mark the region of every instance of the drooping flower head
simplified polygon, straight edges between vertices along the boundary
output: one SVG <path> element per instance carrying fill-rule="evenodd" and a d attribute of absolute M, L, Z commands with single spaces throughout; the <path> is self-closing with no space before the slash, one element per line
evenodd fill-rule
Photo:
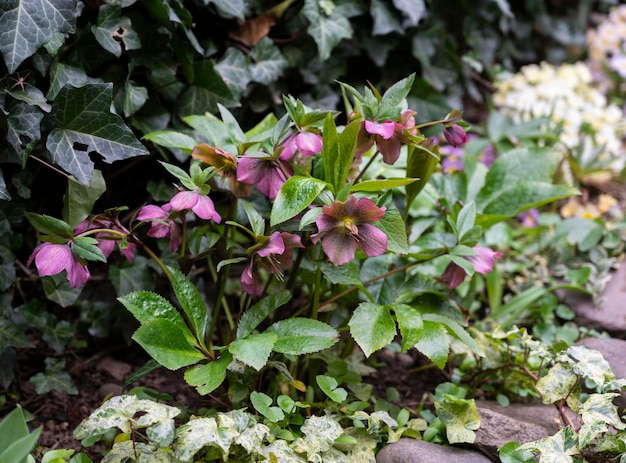
<path fill-rule="evenodd" d="M 78 235 L 89 230 L 103 229 L 103 231 L 91 235 L 98 241 L 97 246 L 102 252 L 107 259 L 114 250 L 116 244 L 118 245 L 120 252 L 130 264 L 133 261 L 135 248 L 135 244 L 128 242 L 117 233 L 107 232 L 107 229 L 120 232 L 129 236 L 129 231 L 120 224 L 108 219 L 97 217 L 93 219 L 87 218 L 74 228 L 74 235 Z"/>
<path fill-rule="evenodd" d="M 71 242 L 63 244 L 56 244 L 45 242 L 35 248 L 27 262 L 28 267 L 34 262 L 40 276 L 50 276 L 58 274 L 65 270 L 71 289 L 85 285 L 90 278 L 90 273 L 84 262 L 72 252 L 71 246 Z"/>
<path fill-rule="evenodd" d="M 495 259 L 501 257 L 501 254 L 492 250 L 492 249 L 479 246 L 475 246 L 474 249 L 477 254 L 470 256 L 463 256 L 473 264 L 475 271 L 481 274 L 485 274 L 489 272 L 493 269 L 495 263 Z M 465 270 L 454 262 L 450 262 L 442 275 L 442 279 L 447 282 L 450 289 L 454 289 L 464 281 L 466 274 Z"/>
<path fill-rule="evenodd" d="M 389 120 L 380 122 L 369 120 L 363 120 L 360 125 L 355 154 L 355 158 L 359 158 L 375 144 L 378 151 L 382 154 L 384 162 L 388 164 L 394 164 L 400 156 L 401 145 L 411 143 L 407 135 L 416 133 L 414 116 L 416 112 L 411 110 L 407 110 L 402 113 L 400 122 Z"/>
<path fill-rule="evenodd" d="M 151 237 L 158 238 L 170 237 L 169 248 L 171 252 L 175 252 L 180 246 L 182 241 L 180 229 L 178 225 L 170 216 L 171 205 L 168 203 L 161 206 L 151 205 L 147 205 L 142 207 L 137 215 L 136 219 L 140 221 L 150 222 L 150 228 L 146 234 Z"/>
<path fill-rule="evenodd" d="M 190 210 L 196 214 L 199 217 L 206 220 L 212 220 L 217 223 L 221 223 L 221 216 L 216 211 L 213 201 L 207 196 L 199 193 L 199 188 L 190 191 L 186 190 L 180 191 L 171 199 L 169 203 L 172 209 L 178 211 Z"/>
<path fill-rule="evenodd" d="M 197 159 L 213 167 L 217 173 L 223 177 L 228 182 L 229 188 L 235 197 L 249 197 L 254 186 L 248 184 L 242 183 L 237 180 L 237 156 L 226 152 L 219 148 L 211 146 L 205 143 L 195 145 L 191 157 Z"/>
<path fill-rule="evenodd" d="M 343 265 L 354 258 L 357 247 L 364 251 L 366 255 L 372 257 L 384 253 L 387 249 L 387 235 L 370 223 L 381 221 L 385 214 L 386 208 L 377 206 L 368 198 L 357 199 L 354 195 L 350 195 L 346 202 L 336 201 L 331 205 L 322 207 L 323 213 L 317 217 L 316 224 L 319 232 L 310 236 L 314 244 L 321 241 L 323 250 L 335 266 Z"/>
<path fill-rule="evenodd" d="M 290 134 L 281 145 L 283 148 L 279 158 L 284 161 L 291 159 L 298 152 L 305 156 L 314 156 L 322 151 L 322 137 L 318 134 L 308 131 L 303 130 L 299 132 Z"/>
<path fill-rule="evenodd" d="M 286 182 L 287 178 L 293 176 L 293 170 L 288 163 L 280 159 L 276 159 L 272 156 L 258 156 L 244 155 L 240 160 L 237 169 L 237 180 L 241 182 L 256 186 L 261 193 L 270 199 L 274 199 L 283 184 Z"/>
<path fill-rule="evenodd" d="M 270 273 L 275 274 L 282 279 L 283 275 L 283 270 L 292 266 L 293 260 L 293 248 L 297 247 L 301 248 L 304 247 L 301 242 L 300 236 L 285 232 L 280 232 L 276 231 L 270 235 L 264 243 L 259 243 L 251 248 L 252 250 L 250 262 L 246 267 L 243 272 L 240 280 L 242 289 L 249 294 L 253 296 L 261 296 L 263 291 L 259 269 L 262 268 Z"/>

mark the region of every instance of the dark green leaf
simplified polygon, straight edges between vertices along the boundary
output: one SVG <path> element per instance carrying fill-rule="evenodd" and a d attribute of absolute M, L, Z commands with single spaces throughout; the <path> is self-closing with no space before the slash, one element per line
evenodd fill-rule
<path fill-rule="evenodd" d="M 291 292 L 284 290 L 277 293 L 269 295 L 260 300 L 256 303 L 247 311 L 243 315 L 240 320 L 237 331 L 237 339 L 244 338 L 253 332 L 260 323 L 267 318 L 267 316 L 279 307 L 287 303 L 291 298 Z"/>
<path fill-rule="evenodd" d="M 258 371 L 265 366 L 274 345 L 278 338 L 277 334 L 265 332 L 266 333 L 253 333 L 244 338 L 238 339 L 234 341 L 229 345 L 228 350 L 236 359 Z"/>
<path fill-rule="evenodd" d="M 178 269 L 168 266 L 170 272 L 172 284 L 177 299 L 192 325 L 196 337 L 202 342 L 205 338 L 210 317 L 209 313 L 198 290 Z"/>
<path fill-rule="evenodd" d="M 47 235 L 51 235 L 69 239 L 73 238 L 72 227 L 62 220 L 46 215 L 41 215 L 29 212 L 25 212 L 24 215 L 35 229 L 42 234 Z"/>
<path fill-rule="evenodd" d="M 313 202 L 328 185 L 326 182 L 311 177 L 295 176 L 288 179 L 281 187 L 274 201 L 270 217 L 270 225 L 274 226 L 284 222 L 292 218 L 301 212 Z"/>
<path fill-rule="evenodd" d="M 265 331 L 271 333 L 275 333 L 278 337 L 273 347 L 273 351 L 285 354 L 300 355 L 317 352 L 332 346 L 338 341 L 338 332 L 330 326 L 317 320 L 296 317 L 276 322 Z"/>
<path fill-rule="evenodd" d="M 309 21 L 308 34 L 312 36 L 317 45 L 319 58 L 322 62 L 328 59 L 335 46 L 343 39 L 350 39 L 353 35 L 353 30 L 347 17 L 342 16 L 335 7 L 332 13 L 328 16 L 317 1 L 306 1 L 302 11 Z"/>
<path fill-rule="evenodd" d="M 97 25 L 91 27 L 91 30 L 99 44 L 105 49 L 117 57 L 121 57 L 122 51 L 139 49 L 141 45 L 138 34 L 132 28 L 131 22 L 129 18 L 121 15 L 121 7 L 117 5 L 108 5 L 104 4 L 99 7 Z"/>
<path fill-rule="evenodd" d="M 232 360 L 232 356 L 228 351 L 224 351 L 219 359 L 203 365 L 199 365 L 188 368 L 184 374 L 185 381 L 196 388 L 201 395 L 209 394 L 220 386 L 226 376 L 226 371 Z"/>
<path fill-rule="evenodd" d="M 423 322 L 420 312 L 415 308 L 405 304 L 394 304 L 393 309 L 396 316 L 396 320 L 399 327 L 402 338 L 402 350 L 406 351 L 415 346 L 419 342 L 423 328 Z"/>
<path fill-rule="evenodd" d="M 108 163 L 148 154 L 147 150 L 136 138 L 120 117 L 110 112 L 112 84 L 88 84 L 80 88 L 63 87 L 58 95 L 49 120 L 53 128 L 45 145 L 52 155 L 53 161 L 73 175 L 83 184 L 89 184 L 94 168 L 93 162 L 88 155 L 92 150 L 101 155 L 104 161 Z"/>
<path fill-rule="evenodd" d="M 336 379 L 330 376 L 323 375 L 316 376 L 316 381 L 321 390 L 332 400 L 338 403 L 341 403 L 346 400 L 347 396 L 347 391 L 343 388 L 337 387 L 338 383 Z"/>
<path fill-rule="evenodd" d="M 251 76 L 251 80 L 263 84 L 268 85 L 274 82 L 280 77 L 287 66 L 288 62 L 283 56 L 279 48 L 268 37 L 264 37 L 251 49 L 250 56 L 254 63 L 249 68 Z"/>
<path fill-rule="evenodd" d="M 424 320 L 422 334 L 418 342 L 415 346 L 416 349 L 427 357 L 437 366 L 442 370 L 445 366 L 448 359 L 450 344 L 446 328 L 439 323 Z"/>
<path fill-rule="evenodd" d="M 93 175 L 88 185 L 83 184 L 72 178 L 68 178 L 68 186 L 67 193 L 65 197 L 63 212 L 63 219 L 68 223 L 71 228 L 74 228 L 90 214 L 95 203 L 106 190 L 106 184 L 102 175 L 101 171 L 95 169 Z"/>
<path fill-rule="evenodd" d="M 349 322 L 350 332 L 352 336 L 362 350 L 367 358 L 374 352 L 390 344 L 396 334 L 395 323 L 390 313 L 389 307 L 369 302 L 364 302 L 359 305 L 354 312 Z"/>
<path fill-rule="evenodd" d="M 78 255 L 86 260 L 95 261 L 106 262 L 106 258 L 101 249 L 97 247 L 98 241 L 92 237 L 80 236 L 82 237 L 77 237 L 72 241 L 71 248 L 73 253 Z"/>

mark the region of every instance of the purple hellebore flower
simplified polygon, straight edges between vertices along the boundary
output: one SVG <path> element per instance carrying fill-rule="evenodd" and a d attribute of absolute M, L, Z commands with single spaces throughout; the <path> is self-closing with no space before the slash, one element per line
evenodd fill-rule
<path fill-rule="evenodd" d="M 485 165 L 487 167 L 491 167 L 496 159 L 496 151 L 494 145 L 488 145 L 484 150 L 478 157 L 478 161 Z"/>
<path fill-rule="evenodd" d="M 354 258 L 357 247 L 364 251 L 366 255 L 372 257 L 384 253 L 387 249 L 387 234 L 369 223 L 381 221 L 386 211 L 386 207 L 377 207 L 370 199 L 364 198 L 358 199 L 353 195 L 348 198 L 346 202 L 336 201 L 330 206 L 322 206 L 323 213 L 317 217 L 316 224 L 319 232 L 310 236 L 314 244 L 321 240 L 323 250 L 335 266 L 340 266 L 350 261 Z"/>
<path fill-rule="evenodd" d="M 292 249 L 296 247 L 304 247 L 301 242 L 300 236 L 285 232 L 277 232 L 272 233 L 272 234 L 264 245 L 252 253 L 250 262 L 246 267 L 243 272 L 240 280 L 242 289 L 249 294 L 257 297 L 262 295 L 263 291 L 260 275 L 258 269 L 261 267 L 273 274 L 278 274 L 282 279 L 282 269 L 291 267 L 293 253 Z"/>
<path fill-rule="evenodd" d="M 83 220 L 73 231 L 74 235 L 78 235 L 88 230 L 100 228 L 118 230 L 129 236 L 129 231 L 110 220 L 97 218 L 91 221 L 88 219 Z M 97 246 L 102 252 L 107 259 L 110 256 L 114 249 L 116 244 L 121 240 L 118 236 L 103 231 L 94 235 L 94 238 L 98 241 Z M 127 243 L 125 248 L 119 248 L 120 252 L 130 264 L 133 261 L 135 248 L 135 243 Z"/>
<path fill-rule="evenodd" d="M 211 146 L 205 143 L 200 143 L 195 146 L 191 155 L 195 159 L 199 160 L 214 167 L 216 172 L 224 178 L 228 182 L 229 188 L 235 197 L 241 198 L 250 196 L 252 192 L 253 186 L 238 181 L 236 176 L 237 168 L 237 156 L 226 152 L 219 148 Z"/>
<path fill-rule="evenodd" d="M 280 155 L 281 160 L 286 161 L 290 159 L 298 152 L 306 156 L 314 156 L 322 151 L 322 137 L 318 134 L 306 131 L 300 131 L 302 132 L 290 134 L 282 144 L 283 149 Z"/>
<path fill-rule="evenodd" d="M 533 228 L 538 226 L 539 212 L 537 208 L 533 208 L 529 210 L 521 213 L 517 216 L 523 226 L 529 228 Z"/>
<path fill-rule="evenodd" d="M 361 122 L 357 139 L 357 145 L 355 157 L 358 158 L 371 148 L 375 142 L 378 151 L 382 154 L 384 162 L 388 164 L 394 164 L 399 157 L 402 144 L 410 142 L 405 133 L 416 134 L 414 116 L 416 112 L 412 110 L 405 110 L 401 116 L 402 122 L 396 122 L 392 120 L 377 122 L 369 120 L 365 120 Z"/>
<path fill-rule="evenodd" d="M 441 146 L 439 151 L 443 156 L 441 162 L 442 168 L 444 173 L 453 173 L 459 171 L 463 171 L 464 167 L 463 159 L 464 153 L 463 149 L 454 147 L 447 145 L 449 146 Z"/>
<path fill-rule="evenodd" d="M 496 252 L 489 248 L 475 246 L 476 255 L 470 256 L 466 256 L 464 257 L 472 263 L 476 272 L 483 274 L 485 274 L 492 270 L 495 263 L 495 258 L 501 257 L 500 253 Z M 448 283 L 449 289 L 454 289 L 464 280 L 466 275 L 465 270 L 453 262 L 450 262 L 442 275 L 442 279 Z"/>
<path fill-rule="evenodd" d="M 170 201 L 169 203 L 172 209 L 178 211 L 191 210 L 199 217 L 205 220 L 212 220 L 217 223 L 221 223 L 221 216 L 216 212 L 213 201 L 208 196 L 199 194 L 198 189 L 192 191 L 186 190 L 178 192 Z"/>
<path fill-rule="evenodd" d="M 444 127 L 443 133 L 446 140 L 449 144 L 456 148 L 463 146 L 467 141 L 467 135 L 463 128 L 457 124 L 452 124 L 454 125 Z"/>
<path fill-rule="evenodd" d="M 282 186 L 286 181 L 288 176 L 293 176 L 293 170 L 288 163 L 279 159 L 277 160 L 270 157 L 252 157 L 244 155 L 240 160 L 237 169 L 237 180 L 244 183 L 255 185 L 261 193 L 270 199 L 274 199 Z"/>
<path fill-rule="evenodd" d="M 148 236 L 155 238 L 163 238 L 169 235 L 170 241 L 169 247 L 171 252 L 175 251 L 180 247 L 182 239 L 179 227 L 169 216 L 169 212 L 171 208 L 170 204 L 165 204 L 161 207 L 154 205 L 147 205 L 142 207 L 137 215 L 136 219 L 142 221 L 151 222 L 150 228 L 147 233 Z"/>
<path fill-rule="evenodd" d="M 87 267 L 76 258 L 72 252 L 70 243 L 62 244 L 56 244 L 45 242 L 36 247 L 26 263 L 28 267 L 34 261 L 40 276 L 52 276 L 61 273 L 64 269 L 71 288 L 83 286 L 91 277 L 90 273 Z"/>

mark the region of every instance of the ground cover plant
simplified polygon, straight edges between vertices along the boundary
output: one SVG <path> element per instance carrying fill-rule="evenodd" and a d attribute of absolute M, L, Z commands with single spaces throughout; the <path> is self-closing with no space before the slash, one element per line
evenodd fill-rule
<path fill-rule="evenodd" d="M 571 323 L 572 311 L 558 298 L 558 290 L 580 291 L 598 298 L 607 277 L 623 254 L 625 224 L 617 198 L 590 190 L 598 179 L 619 179 L 623 169 L 617 100 L 592 98 L 580 104 L 583 116 L 593 107 L 595 118 L 577 125 L 587 136 L 583 151 L 572 140 L 571 124 L 555 101 L 538 104 L 537 113 L 516 109 L 514 91 L 529 86 L 505 84 L 519 63 L 539 57 L 521 48 L 499 63 L 512 71 L 493 80 L 499 91 L 480 123 L 468 123 L 453 104 L 483 98 L 476 84 L 490 78 L 496 56 L 484 43 L 529 46 L 508 27 L 527 24 L 528 5 L 481 1 L 477 9 L 489 15 L 472 15 L 441 53 L 436 33 L 453 18 L 424 3 L 342 2 L 163 2 L 50 5 L 45 12 L 58 20 L 46 29 L 22 20 L 34 13 L 27 1 L 2 7 L 0 22 L 11 32 L 1 48 L 7 73 L 2 80 L 3 185 L 3 306 L 0 320 L 3 418 L 0 461 L 353 461 L 374 461 L 376 450 L 405 436 L 447 445 L 472 442 L 479 422 L 473 397 L 478 393 L 506 403 L 531 396 L 578 412 L 582 425 L 563 419 L 563 431 L 547 441 L 503 447 L 502 459 L 582 461 L 587 456 L 622 457 L 624 425 L 610 402 L 623 385 L 596 354 L 573 346 L 581 337 L 601 335 Z M 17 382 L 21 354 L 36 344 L 49 352 L 38 372 L 26 378 L 38 394 L 78 392 L 65 364 L 67 352 L 77 355 L 93 337 L 107 338 L 113 331 L 152 357 L 126 381 L 127 390 L 92 409 L 72 431 L 85 453 L 98 444 L 97 457 L 71 449 L 36 450 L 39 431 L 29 432 Z M 377 366 L 377 355 L 386 351 L 418 352 L 432 367 L 451 373 L 433 392 L 432 403 L 410 407 L 394 404 L 392 387 L 383 398 L 365 379 Z M 207 407 L 167 404 L 167 395 L 133 385 L 156 368 L 177 371 Z M 583 46 L 575 14 L 537 6 L 539 23 L 569 24 L 571 34 L 558 40 Z M 419 64 L 419 74 L 393 65 L 401 35 L 419 29 L 410 54 Z M 344 71 L 346 56 L 376 62 L 371 80 Z M 481 29 L 492 42 L 474 38 L 476 20 L 490 23 Z M 360 20 L 369 22 L 375 40 L 361 37 Z M 552 73 L 574 81 L 567 65 Z M 596 393 L 581 392 L 581 381 Z"/>

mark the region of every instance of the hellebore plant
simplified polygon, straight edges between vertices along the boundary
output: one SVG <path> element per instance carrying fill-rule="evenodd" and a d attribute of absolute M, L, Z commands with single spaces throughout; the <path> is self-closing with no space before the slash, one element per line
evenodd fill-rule
<path fill-rule="evenodd" d="M 363 94 L 348 85 L 340 84 L 351 101 L 346 125 L 336 125 L 337 112 L 311 109 L 293 97 L 284 97 L 285 114 L 278 119 L 273 114 L 245 133 L 225 107 L 219 106 L 221 120 L 209 115 L 184 118 L 190 129 L 185 133 L 169 131 L 147 138 L 189 154 L 188 167 L 162 162 L 164 169 L 177 180 L 176 190 L 164 204 L 146 204 L 122 218 L 123 207 L 98 214 L 84 208 L 61 219 L 29 213 L 28 217 L 42 242 L 30 257 L 42 277 L 65 272 L 71 288 L 89 284 L 89 265 L 98 260 L 100 272 L 115 258 L 110 244 L 116 241 L 127 266 L 142 265 L 131 254 L 146 254 L 159 265 L 146 269 L 170 284 L 173 292 L 163 296 L 149 289 L 117 294 L 117 300 L 136 317 L 139 326 L 132 337 L 161 365 L 172 370 L 185 368 L 184 379 L 201 394 L 214 394 L 226 408 L 252 405 L 269 420 L 280 420 L 270 406 L 273 398 L 251 390 L 250 384 L 260 385 L 276 398 L 277 392 L 310 408 L 326 397 L 339 404 L 347 399 L 336 386 L 344 379 L 328 377 L 325 362 L 348 355 L 370 356 L 399 338 L 402 351 L 416 348 L 443 369 L 454 337 L 479 357 L 483 352 L 467 331 L 456 287 L 466 278 L 489 273 L 501 253 L 481 245 L 483 228 L 516 216 L 524 211 L 572 194 L 574 190 L 550 183 L 558 159 L 550 151 L 501 153 L 491 166 L 476 167 L 468 156 L 463 170 L 451 175 L 442 170 L 439 143 L 420 132 L 424 127 L 441 126 L 450 145 L 461 146 L 466 140 L 460 111 L 453 111 L 441 120 L 419 122 L 419 114 L 407 108 L 414 79 L 413 74 L 381 92 L 367 86 Z M 473 190 L 446 186 L 469 171 L 479 181 Z M 507 176 L 515 174 L 521 182 L 509 193 Z M 447 259 L 450 265 L 438 275 L 432 271 Z M 309 354 L 326 352 L 312 361 L 299 361 Z M 530 166 L 530 173 L 514 167 L 519 163 Z M 203 140 L 190 146 L 188 139 Z"/>

